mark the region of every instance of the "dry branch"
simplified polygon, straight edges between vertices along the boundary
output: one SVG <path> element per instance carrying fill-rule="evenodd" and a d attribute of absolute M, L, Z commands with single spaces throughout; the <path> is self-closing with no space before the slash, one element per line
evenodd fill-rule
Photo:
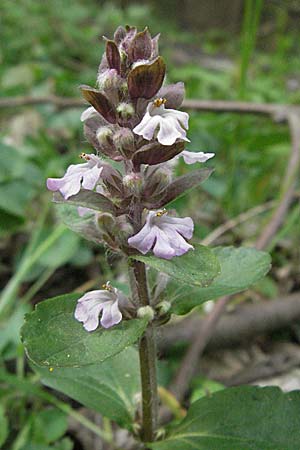
<path fill-rule="evenodd" d="M 52 104 L 57 107 L 62 108 L 80 107 L 84 107 L 84 102 L 81 98 L 61 97 L 53 95 L 48 96 L 38 97 L 30 96 L 26 96 L 8 97 L 0 98 L 0 108 L 12 108 L 28 106 L 33 106 L 45 104 Z"/>
<path fill-rule="evenodd" d="M 273 300 L 239 306 L 232 312 L 227 313 L 222 316 L 207 344 L 207 350 L 231 347 L 244 344 L 263 334 L 268 334 L 274 331 L 287 327 L 300 320 L 300 292 Z M 192 343 L 197 338 L 197 334 L 205 327 L 206 320 L 197 315 L 193 315 L 181 321 L 163 328 L 160 336 L 158 345 L 161 352 L 167 352 L 171 346 L 178 342 L 183 342 Z M 198 364 L 198 360 L 194 363 Z"/>
<path fill-rule="evenodd" d="M 299 110 L 291 107 L 281 111 L 277 110 L 280 115 L 280 120 L 287 120 L 289 126 L 291 138 L 291 151 L 287 166 L 283 184 L 281 197 L 277 206 L 270 220 L 265 227 L 257 240 L 256 245 L 257 249 L 263 249 L 267 247 L 281 226 L 287 213 L 295 192 L 296 184 L 296 177 L 299 169 L 300 155 L 300 115 Z M 207 317 L 202 327 L 198 332 L 190 346 L 170 386 L 170 391 L 176 396 L 179 401 L 183 399 L 188 389 L 189 384 L 197 369 L 199 360 L 208 342 L 214 333 L 218 323 L 232 297 L 233 296 L 226 296 L 219 299 L 215 304 L 211 312 Z M 270 108 L 268 113 L 278 119 L 278 115 L 274 109 L 272 113 Z M 266 113 L 267 109 L 261 109 L 256 113 Z M 193 107 L 196 107 L 196 101 Z"/>
<path fill-rule="evenodd" d="M 183 108 L 199 111 L 207 112 L 255 114 L 268 115 L 279 121 L 287 121 L 288 116 L 291 112 L 300 113 L 300 107 L 292 105 L 281 104 L 241 102 L 231 101 L 207 100 L 202 100 L 190 99 L 184 101 Z M 79 98 L 65 97 L 61 97 L 54 95 L 40 97 L 28 96 L 6 97 L 0 98 L 0 108 L 4 108 L 30 106 L 45 104 L 52 104 L 60 108 L 80 107 L 84 107 L 84 100 Z"/>

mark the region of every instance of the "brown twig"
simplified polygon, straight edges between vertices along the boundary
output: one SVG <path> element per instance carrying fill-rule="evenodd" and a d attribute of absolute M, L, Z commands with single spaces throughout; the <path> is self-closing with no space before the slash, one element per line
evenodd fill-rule
<path fill-rule="evenodd" d="M 218 380 L 225 382 L 226 386 L 233 386 L 252 383 L 256 382 L 260 380 L 284 374 L 288 372 L 290 373 L 293 368 L 299 367 L 300 359 L 300 353 L 299 346 L 297 345 L 285 342 L 280 344 L 277 343 L 272 350 L 263 361 L 258 362 L 245 367 L 243 370 L 230 377 L 225 380 Z"/>
<path fill-rule="evenodd" d="M 230 297 L 228 296 L 224 296 L 215 304 L 213 309 L 206 319 L 200 331 L 195 337 L 195 339 L 189 348 L 173 381 L 169 388 L 169 389 L 176 397 L 180 402 L 184 397 L 188 387 L 192 378 L 193 377 L 198 366 L 199 357 L 202 353 L 214 329 L 225 309 Z"/>
<path fill-rule="evenodd" d="M 296 185 L 296 178 L 299 170 L 300 156 L 300 114 L 290 113 L 288 116 L 288 121 L 291 137 L 291 152 L 286 171 L 283 183 L 281 198 L 269 222 L 266 226 L 257 240 L 256 246 L 259 250 L 267 247 L 282 224 L 285 216 L 292 201 Z"/>
<path fill-rule="evenodd" d="M 227 221 L 215 229 L 203 239 L 201 243 L 204 245 L 210 245 L 214 242 L 221 236 L 225 233 L 233 229 L 239 225 L 251 219 L 256 216 L 265 212 L 270 209 L 275 205 L 275 201 L 270 201 L 260 205 L 256 206 L 240 214 L 234 218 Z"/>
<path fill-rule="evenodd" d="M 246 343 L 261 335 L 270 333 L 277 330 L 282 329 L 300 320 L 300 291 L 271 301 L 265 301 L 240 305 L 231 312 L 224 314 L 220 319 L 216 326 L 213 334 L 206 347 L 208 351 L 223 348 L 227 348 Z M 178 342 L 192 343 L 205 324 L 206 320 L 198 315 L 192 315 L 162 329 L 158 344 L 159 352 L 167 352 L 170 347 Z"/>
<path fill-rule="evenodd" d="M 230 113 L 259 114 L 272 116 L 277 120 L 287 121 L 288 114 L 294 111 L 299 113 L 300 107 L 292 105 L 279 104 L 242 102 L 211 100 L 202 100 L 190 99 L 184 101 L 183 108 L 190 109 L 197 111 L 211 112 Z M 84 102 L 81 98 L 61 97 L 54 95 L 40 97 L 28 96 L 6 97 L 0 98 L 0 108 L 17 107 L 46 104 L 53 104 L 53 105 L 61 108 L 78 107 L 84 107 Z"/>
<path fill-rule="evenodd" d="M 267 115 L 274 117 L 277 121 L 287 121 L 287 117 L 288 113 L 292 110 L 299 111 L 300 107 L 297 106 L 280 104 L 243 102 L 230 101 L 208 100 L 199 100 L 192 99 L 188 100 L 184 100 L 183 107 L 187 109 L 191 109 L 197 111 L 213 112 L 228 113 L 258 114 Z"/>
<path fill-rule="evenodd" d="M 298 110 L 289 111 L 287 110 L 280 113 L 285 114 L 285 118 L 288 122 L 290 128 L 291 138 L 291 151 L 284 180 L 281 199 L 269 222 L 266 226 L 257 240 L 256 245 L 257 249 L 264 249 L 271 241 L 283 222 L 285 216 L 292 201 L 295 189 L 296 179 L 300 158 L 300 115 Z M 217 324 L 225 311 L 228 303 L 233 296 L 225 296 L 218 300 L 215 304 L 211 312 L 207 317 L 203 326 L 199 331 L 193 342 L 190 346 L 170 387 L 171 392 L 175 394 L 179 401 L 183 399 L 188 389 L 189 384 L 197 369 L 199 360 L 207 344 L 214 332 Z M 274 111 L 270 114 L 274 115 Z"/>
<path fill-rule="evenodd" d="M 46 104 L 52 104 L 57 107 L 61 108 L 80 107 L 84 107 L 84 102 L 82 99 L 78 98 L 65 97 L 61 97 L 54 95 L 47 96 L 39 97 L 30 96 L 26 96 L 8 97 L 0 98 L 0 108 L 11 108 L 27 106 L 32 106 Z"/>

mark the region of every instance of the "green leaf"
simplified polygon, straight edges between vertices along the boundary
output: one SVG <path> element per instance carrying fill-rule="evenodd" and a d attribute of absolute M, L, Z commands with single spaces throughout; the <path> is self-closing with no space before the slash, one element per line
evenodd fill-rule
<path fill-rule="evenodd" d="M 193 386 L 194 386 L 191 393 L 190 402 L 192 403 L 199 399 L 204 397 L 209 396 L 213 393 L 217 392 L 224 389 L 226 387 L 220 383 L 210 379 L 208 379 L 202 376 L 200 376 L 193 379 Z"/>
<path fill-rule="evenodd" d="M 262 388 L 250 386 L 243 386 L 224 390 L 214 394 L 210 397 L 203 398 L 193 403 L 190 408 L 187 415 L 181 423 L 173 429 L 164 441 L 148 444 L 149 448 L 156 450 L 270 450 L 298 450 L 300 441 L 300 429 L 299 425 L 300 409 L 300 392 L 296 391 L 286 394 L 282 393 L 279 388 L 270 387 Z"/>
<path fill-rule="evenodd" d="M 6 440 L 8 435 L 8 422 L 6 417 L 5 414 L 3 406 L 0 403 L 0 446 L 2 446 Z"/>
<path fill-rule="evenodd" d="M 129 347 L 117 355 L 100 364 L 90 365 L 83 368 L 63 368 L 55 369 L 50 373 L 48 368 L 44 368 L 34 365 L 34 370 L 41 375 L 41 379 L 42 383 L 67 395 L 85 406 L 94 410 L 125 427 L 130 428 L 134 419 L 137 405 L 137 394 L 140 390 L 139 364 L 137 351 L 133 348 Z"/>
<path fill-rule="evenodd" d="M 49 444 L 61 438 L 66 432 L 68 428 L 67 415 L 63 412 L 55 408 L 51 407 L 38 412 L 34 415 L 31 433 L 32 435 L 32 440 L 36 443 L 43 443 Z"/>
<path fill-rule="evenodd" d="M 45 267 L 52 267 L 54 268 L 65 264 L 70 261 L 74 254 L 78 251 L 80 243 L 80 239 L 77 235 L 66 229 L 64 233 L 58 239 L 41 257 L 37 263 Z M 50 233 L 49 230 L 44 230 L 48 232 L 47 237 Z"/>
<path fill-rule="evenodd" d="M 7 319 L 0 322 L 0 351 L 2 358 L 6 359 L 7 358 L 12 359 L 16 356 L 17 348 L 20 344 L 19 336 L 20 330 L 24 320 L 24 314 L 30 311 L 31 307 L 20 302 L 11 315 Z"/>
<path fill-rule="evenodd" d="M 170 260 L 159 258 L 152 255 L 146 256 L 140 255 L 133 255 L 131 258 L 141 261 L 159 271 L 165 273 L 174 278 L 182 282 L 198 286 L 208 286 L 212 281 L 220 272 L 220 266 L 218 260 L 212 251 L 207 247 L 197 244 L 194 249 L 181 256 L 175 257 Z"/>
<path fill-rule="evenodd" d="M 95 213 L 88 214 L 82 217 L 79 216 L 77 208 L 75 206 L 63 203 L 56 205 L 56 211 L 59 219 L 69 228 L 76 233 L 80 235 L 86 239 L 94 242 L 98 244 L 103 244 L 102 237 L 100 232 L 96 225 L 95 218 Z"/>
<path fill-rule="evenodd" d="M 7 235 L 11 234 L 14 232 L 24 224 L 25 218 L 26 217 L 12 215 L 6 212 L 2 209 L 0 207 L 0 236 L 3 237 Z"/>
<path fill-rule="evenodd" d="M 0 183 L 14 182 L 17 180 L 21 180 L 31 185 L 39 186 L 42 181 L 43 183 L 43 175 L 40 170 L 36 165 L 29 161 L 27 156 L 24 155 L 23 149 L 21 150 L 15 148 L 9 145 L 4 144 L 3 141 L 0 141 L 1 162 L 0 173 Z"/>
<path fill-rule="evenodd" d="M 171 280 L 167 288 L 166 295 L 168 299 L 172 302 L 172 312 L 176 314 L 185 314 L 195 307 L 209 300 L 215 299 L 222 296 L 236 293 L 244 290 L 259 280 L 269 271 L 271 261 L 270 257 L 267 253 L 251 248 L 217 247 L 213 251 L 220 263 L 221 269 L 220 273 L 208 287 L 197 288 L 186 285 L 180 285 Z"/>
<path fill-rule="evenodd" d="M 69 294 L 46 300 L 38 304 L 33 312 L 25 316 L 25 323 L 21 331 L 22 338 L 28 358 L 37 365 L 52 367 L 80 367 L 101 362 L 115 355 L 138 340 L 147 326 L 147 321 L 140 319 L 124 320 L 119 324 L 109 329 L 100 328 L 93 332 L 86 332 L 81 323 L 74 319 L 74 311 L 78 300 L 83 294 Z"/>
<path fill-rule="evenodd" d="M 10 214 L 15 215 L 18 217 L 23 217 L 30 200 L 32 199 L 35 193 L 35 189 L 27 183 L 21 180 L 15 180 L 14 182 L 4 183 L 0 183 L 0 208 L 6 212 Z"/>
<path fill-rule="evenodd" d="M 81 191 L 65 200 L 63 196 L 59 192 L 53 193 L 53 201 L 56 203 L 61 203 L 94 209 L 95 210 L 104 212 L 115 213 L 116 209 L 114 204 L 110 199 L 99 193 L 89 190 L 81 189 Z"/>
<path fill-rule="evenodd" d="M 67 437 L 60 440 L 56 442 L 52 445 L 39 444 L 31 441 L 32 442 L 27 442 L 22 448 L 22 450 L 71 450 L 75 447 L 71 439 Z"/>

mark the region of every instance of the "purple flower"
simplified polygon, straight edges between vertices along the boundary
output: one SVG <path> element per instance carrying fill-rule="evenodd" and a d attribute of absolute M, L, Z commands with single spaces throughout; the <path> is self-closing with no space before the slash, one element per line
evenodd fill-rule
<path fill-rule="evenodd" d="M 193 249 L 193 246 L 187 243 L 184 238 L 189 239 L 192 237 L 194 226 L 192 219 L 189 217 L 183 218 L 171 217 L 166 215 L 167 211 L 163 210 L 161 211 L 149 211 L 145 224 L 141 230 L 135 235 L 129 238 L 128 241 L 129 245 L 135 248 L 144 254 L 145 254 L 152 249 L 155 256 L 166 259 L 170 259 L 176 256 L 182 255 L 191 249 Z"/>
<path fill-rule="evenodd" d="M 192 152 L 184 150 L 185 151 L 181 152 L 179 156 L 182 156 L 184 160 L 185 163 L 189 165 L 198 162 L 203 163 L 207 161 L 209 159 L 215 156 L 215 154 L 213 153 L 196 152 Z"/>
<path fill-rule="evenodd" d="M 142 120 L 133 130 L 134 133 L 140 135 L 145 139 L 149 141 L 155 137 L 161 144 L 166 146 L 174 144 L 177 139 L 184 140 L 190 142 L 186 136 L 186 131 L 188 128 L 188 121 L 189 117 L 187 113 L 173 109 L 166 109 L 164 104 L 167 100 L 160 98 L 148 104 L 146 112 Z"/>
<path fill-rule="evenodd" d="M 47 178 L 47 188 L 52 191 L 60 191 L 64 198 L 67 199 L 71 196 L 77 194 L 80 190 L 81 186 L 86 189 L 91 190 L 95 187 L 103 170 L 102 163 L 99 157 L 93 154 L 87 155 L 83 153 L 81 157 L 87 161 L 86 163 L 69 166 L 63 178 Z"/>
<path fill-rule="evenodd" d="M 104 290 L 95 290 L 88 292 L 79 299 L 74 314 L 76 320 L 83 323 L 83 327 L 88 331 L 94 331 L 98 326 L 100 313 L 102 312 L 100 323 L 105 328 L 109 328 L 119 323 L 122 319 L 122 314 L 119 309 L 119 300 L 126 299 L 123 293 L 112 287 L 109 282 L 104 285 Z"/>

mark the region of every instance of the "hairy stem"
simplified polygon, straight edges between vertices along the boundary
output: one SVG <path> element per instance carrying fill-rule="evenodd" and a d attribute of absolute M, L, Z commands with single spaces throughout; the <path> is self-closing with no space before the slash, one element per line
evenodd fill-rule
<path fill-rule="evenodd" d="M 150 325 L 145 332 L 140 341 L 139 349 L 142 392 L 142 412 L 143 416 L 142 437 L 143 441 L 150 442 L 155 440 L 155 434 L 157 426 L 158 408 L 157 388 L 156 369 L 156 354 L 155 331 L 153 325 Z"/>
<path fill-rule="evenodd" d="M 151 322 L 140 340 L 139 347 L 140 367 L 142 391 L 142 430 L 141 437 L 144 442 L 149 442 L 154 441 L 157 424 L 158 412 L 157 380 L 156 373 L 156 351 L 155 330 Z M 136 285 L 132 292 L 137 298 L 134 300 L 141 306 L 145 306 L 150 305 L 150 300 L 148 290 L 146 272 L 144 263 L 133 261 L 130 272 L 132 279 L 132 284 Z"/>

